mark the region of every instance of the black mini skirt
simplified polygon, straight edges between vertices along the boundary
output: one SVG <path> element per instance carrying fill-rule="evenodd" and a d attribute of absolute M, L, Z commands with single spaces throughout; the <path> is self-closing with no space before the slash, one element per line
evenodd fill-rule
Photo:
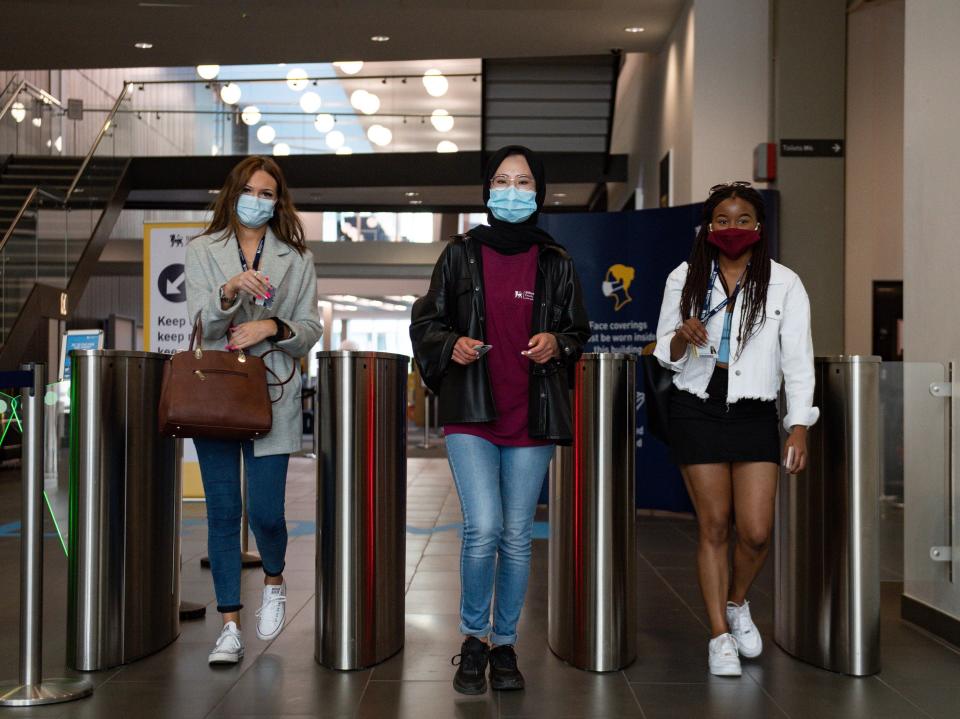
<path fill-rule="evenodd" d="M 728 405 L 726 401 L 728 385 L 728 370 L 717 366 L 707 388 L 708 399 L 704 400 L 691 393 L 677 389 L 671 394 L 669 422 L 670 447 L 673 460 L 677 465 L 741 462 L 780 462 L 780 442 L 779 421 L 776 401 L 743 399 Z"/>

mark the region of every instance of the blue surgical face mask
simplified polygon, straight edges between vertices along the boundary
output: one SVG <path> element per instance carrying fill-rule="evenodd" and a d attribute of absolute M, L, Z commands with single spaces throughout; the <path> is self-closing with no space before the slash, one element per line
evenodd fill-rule
<path fill-rule="evenodd" d="M 275 204 L 273 200 L 255 197 L 247 194 L 242 194 L 238 197 L 236 208 L 238 221 L 243 225 L 249 228 L 258 228 L 266 224 L 274 215 Z"/>
<path fill-rule="evenodd" d="M 529 190 L 519 190 L 511 186 L 505 189 L 491 189 L 487 205 L 494 217 L 502 221 L 512 223 L 521 223 L 537 211 L 536 192 Z"/>

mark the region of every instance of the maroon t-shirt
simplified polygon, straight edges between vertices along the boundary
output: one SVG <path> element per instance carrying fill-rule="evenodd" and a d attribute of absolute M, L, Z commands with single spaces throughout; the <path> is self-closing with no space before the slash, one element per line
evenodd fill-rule
<path fill-rule="evenodd" d="M 444 426 L 444 434 L 468 434 L 480 437 L 500 446 L 541 446 L 551 442 L 531 439 L 528 430 L 529 374 L 532 361 L 520 353 L 528 349 L 531 333 L 539 248 L 535 246 L 525 253 L 512 255 L 501 254 L 481 244 L 485 300 L 486 343 L 492 345 L 492 349 L 478 361 L 486 364 L 497 414 L 496 421 L 481 423 L 448 424 Z"/>

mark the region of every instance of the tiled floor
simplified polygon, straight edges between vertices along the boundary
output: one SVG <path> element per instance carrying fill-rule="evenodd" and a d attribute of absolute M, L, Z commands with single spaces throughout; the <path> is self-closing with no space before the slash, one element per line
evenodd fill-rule
<path fill-rule="evenodd" d="M 750 600 L 768 646 L 761 659 L 747 663 L 741 679 L 715 679 L 705 671 L 706 632 L 695 574 L 695 526 L 690 520 L 638 519 L 640 569 L 638 659 L 623 671 L 600 675 L 575 670 L 556 658 L 546 646 L 547 596 L 546 541 L 535 540 L 531 581 L 517 649 L 528 684 L 526 691 L 469 698 L 452 691 L 450 657 L 458 651 L 458 503 L 444 459 L 411 458 L 409 466 L 407 557 L 406 644 L 402 653 L 371 670 L 339 674 L 314 663 L 314 480 L 311 460 L 294 459 L 287 503 L 291 540 L 288 558 L 288 626 L 277 639 L 266 644 L 247 631 L 245 660 L 235 668 L 208 669 L 205 659 L 220 623 L 212 608 L 205 621 L 183 624 L 181 638 L 160 653 L 126 667 L 90 675 L 97 686 L 91 699 L 32 710 L 0 709 L 0 719 L 7 717 L 341 717 L 435 719 L 485 717 L 611 718 L 616 717 L 720 717 L 869 718 L 957 717 L 960 700 L 960 654 L 898 619 L 899 584 L 884 583 L 883 624 L 883 673 L 873 678 L 854 679 L 821 671 L 790 658 L 772 643 L 771 567 L 766 570 Z M 18 518 L 19 484 L 0 478 L 0 570 L 7 579 L 0 597 L 0 680 L 16 677 L 18 544 L 11 523 Z M 46 539 L 45 670 L 49 676 L 64 673 L 66 564 L 55 537 Z M 205 525 L 201 503 L 185 505 L 183 598 L 213 603 L 209 573 L 198 566 L 205 549 Z M 242 578 L 247 623 L 251 629 L 262 577 L 251 569 Z"/>

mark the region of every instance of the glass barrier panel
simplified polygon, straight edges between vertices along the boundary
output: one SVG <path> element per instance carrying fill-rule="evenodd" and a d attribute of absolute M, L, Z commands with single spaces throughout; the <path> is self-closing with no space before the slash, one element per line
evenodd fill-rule
<path fill-rule="evenodd" d="M 65 555 L 69 547 L 68 537 L 70 510 L 70 380 L 47 384 L 44 400 L 46 407 L 44 431 L 44 495 L 47 507 Z"/>
<path fill-rule="evenodd" d="M 954 578 L 954 561 L 940 561 L 934 556 L 935 548 L 952 546 L 953 496 L 949 474 L 949 444 L 948 423 L 951 398 L 939 396 L 938 389 L 947 381 L 948 373 L 943 363 L 902 363 L 903 407 L 902 425 L 884 422 L 885 441 L 896 444 L 898 430 L 902 439 L 902 461 L 904 469 L 903 494 L 903 530 L 904 592 L 935 607 L 938 600 L 951 591 Z M 895 403 L 895 393 L 890 392 L 884 399 Z M 892 387 L 896 380 L 887 379 L 886 388 Z M 890 454 L 885 448 L 884 457 Z M 893 480 L 893 472 L 887 475 Z"/>

